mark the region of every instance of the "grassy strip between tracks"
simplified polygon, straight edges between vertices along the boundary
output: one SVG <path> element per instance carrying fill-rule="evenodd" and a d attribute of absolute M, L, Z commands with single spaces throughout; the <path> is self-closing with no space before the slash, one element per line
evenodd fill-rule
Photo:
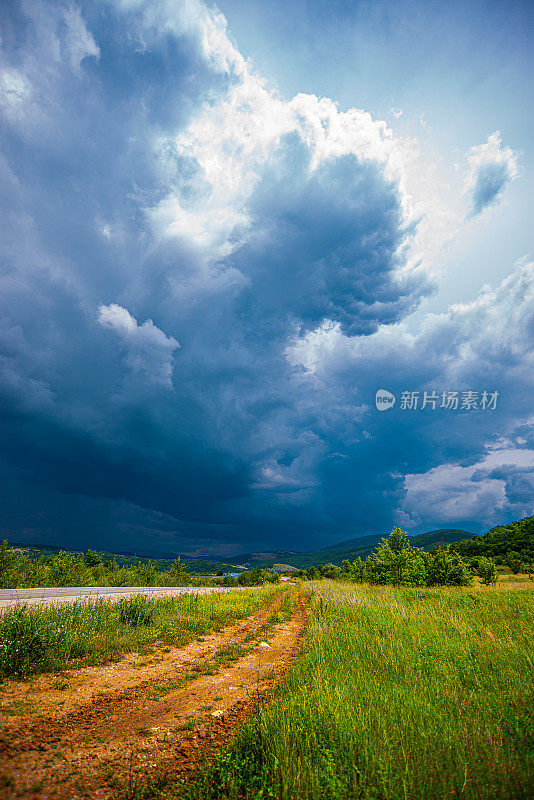
<path fill-rule="evenodd" d="M 115 602 L 108 599 L 85 601 L 45 608 L 25 606 L 5 610 L 0 617 L 0 679 L 11 677 L 25 677 L 36 673 L 99 664 L 119 658 L 128 651 L 148 652 L 156 643 L 181 646 L 194 639 L 221 628 L 235 620 L 247 617 L 268 603 L 282 591 L 281 587 L 270 584 L 264 587 L 218 594 L 186 595 L 175 597 L 151 598 L 140 596 Z"/>
<path fill-rule="evenodd" d="M 324 582 L 311 589 L 312 614 L 305 647 L 297 663 L 259 715 L 243 729 L 235 743 L 217 756 L 213 765 L 201 772 L 187 790 L 189 800 L 213 800 L 275 798 L 279 800 L 353 800 L 428 800 L 447 798 L 462 800 L 519 800 L 534 797 L 534 676 L 533 669 L 534 591 L 504 591 L 497 589 L 397 589 L 390 587 L 357 587 Z"/>
<path fill-rule="evenodd" d="M 282 598 L 280 603 L 263 625 L 250 632 L 244 639 L 242 643 L 226 645 L 217 650 L 212 657 L 195 665 L 189 672 L 185 672 L 179 679 L 158 685 L 153 685 L 147 694 L 147 698 L 157 700 L 190 681 L 203 675 L 212 675 L 229 666 L 234 662 L 246 656 L 259 641 L 266 641 L 274 635 L 274 625 L 289 621 L 298 608 L 297 593 L 295 589 L 290 589 Z M 136 797 L 149 796 L 153 788 L 149 784 L 143 784 L 143 792 L 140 787 Z M 168 776 L 170 784 L 173 775 Z"/>

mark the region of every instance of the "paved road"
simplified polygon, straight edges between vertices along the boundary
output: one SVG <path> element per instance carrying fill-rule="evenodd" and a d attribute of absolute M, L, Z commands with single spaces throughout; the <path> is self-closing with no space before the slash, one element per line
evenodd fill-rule
<path fill-rule="evenodd" d="M 59 603 L 72 602 L 81 599 L 93 599 L 105 597 L 114 600 L 141 594 L 152 597 L 171 596 L 177 596 L 183 594 L 203 594 L 217 592 L 235 591 L 235 587 L 62 587 L 60 588 L 43 588 L 9 589 L 0 590 L 0 607 L 14 605 L 23 603 L 47 605 Z"/>

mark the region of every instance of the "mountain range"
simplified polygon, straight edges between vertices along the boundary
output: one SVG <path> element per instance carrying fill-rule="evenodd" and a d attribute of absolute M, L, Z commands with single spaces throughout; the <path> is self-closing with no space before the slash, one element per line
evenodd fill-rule
<path fill-rule="evenodd" d="M 216 560 L 211 557 L 198 557 L 192 558 L 185 555 L 163 553 L 155 551 L 131 552 L 98 552 L 104 558 L 114 558 L 120 566 L 127 566 L 152 559 L 162 569 L 169 569 L 174 558 L 180 556 L 187 572 L 201 574 L 212 574 L 216 572 L 237 572 L 251 568 L 300 569 L 327 563 L 339 565 L 345 559 L 353 561 L 359 557 L 364 559 L 375 549 L 382 539 L 381 535 L 372 535 L 349 540 L 317 550 L 303 552 L 284 550 L 254 552 L 225 557 Z M 439 544 L 449 544 L 473 536 L 469 532 L 457 529 L 440 529 L 416 536 L 410 537 L 410 544 L 429 550 Z M 24 544 L 10 541 L 10 546 L 24 551 L 30 558 L 38 558 L 42 556 L 46 560 L 62 549 L 78 555 L 81 551 L 49 545 Z"/>
<path fill-rule="evenodd" d="M 383 537 L 378 534 L 349 540 L 317 550 L 305 552 L 287 551 L 269 551 L 248 553 L 230 557 L 225 560 L 236 566 L 248 568 L 263 568 L 288 566 L 300 569 L 327 563 L 338 565 L 345 559 L 353 561 L 359 557 L 364 559 L 378 546 Z M 420 535 L 409 537 L 410 544 L 415 547 L 420 547 L 426 550 L 430 550 L 440 544 L 448 544 L 469 538 L 474 534 L 464 530 L 447 528 L 428 532 Z"/>

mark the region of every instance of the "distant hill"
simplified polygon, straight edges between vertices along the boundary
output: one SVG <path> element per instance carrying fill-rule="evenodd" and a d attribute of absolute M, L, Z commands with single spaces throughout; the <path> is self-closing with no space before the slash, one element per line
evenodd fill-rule
<path fill-rule="evenodd" d="M 192 558 L 180 556 L 186 572 L 193 574 L 214 574 L 218 572 L 236 572 L 254 568 L 273 568 L 280 571 L 283 567 L 302 569 L 328 563 L 339 565 L 346 559 L 352 562 L 359 557 L 365 559 L 380 543 L 382 535 L 370 535 L 345 541 L 317 550 L 305 552 L 283 550 L 251 552 L 228 557 L 220 561 L 204 557 Z M 461 529 L 439 529 L 408 538 L 412 546 L 430 551 L 440 545 L 453 544 L 458 552 L 466 556 L 486 555 L 498 557 L 512 550 L 521 553 L 531 553 L 534 559 L 534 515 L 490 530 L 482 537 Z M 178 554 L 174 555 L 145 551 L 141 554 L 99 551 L 103 559 L 115 559 L 120 566 L 130 566 L 151 560 L 162 570 L 168 569 Z M 10 546 L 23 550 L 31 558 L 48 558 L 61 550 L 78 554 L 82 551 L 48 545 L 32 545 L 10 542 Z"/>
<path fill-rule="evenodd" d="M 440 529 L 409 538 L 412 546 L 420 547 L 426 550 L 430 550 L 440 545 L 445 545 L 454 543 L 473 536 L 473 533 L 460 529 Z"/>
<path fill-rule="evenodd" d="M 185 571 L 191 574 L 214 574 L 218 572 L 238 572 L 254 568 L 273 568 L 280 572 L 282 565 L 291 568 L 302 569 L 327 563 L 339 565 L 345 559 L 353 561 L 359 557 L 365 559 L 377 546 L 383 537 L 379 535 L 371 535 L 338 543 L 319 550 L 304 552 L 282 550 L 246 553 L 220 560 L 211 559 L 207 557 L 192 558 L 180 555 Z M 145 551 L 141 554 L 121 551 L 96 551 L 104 559 L 114 559 L 121 566 L 132 566 L 152 560 L 162 571 L 170 568 L 176 555 L 166 554 L 155 551 Z M 442 529 L 410 538 L 412 545 L 430 549 L 441 543 L 447 544 L 473 535 L 468 532 L 454 529 Z M 39 545 L 9 542 L 10 546 L 20 549 L 33 559 L 43 557 L 46 561 L 61 550 L 75 554 L 83 553 L 84 551 L 52 545 Z"/>
<path fill-rule="evenodd" d="M 276 563 L 281 563 L 302 569 L 327 563 L 339 565 L 345 558 L 352 562 L 359 557 L 364 559 L 381 543 L 382 535 L 372 535 L 346 541 L 318 550 L 306 552 L 284 551 L 248 553 L 228 558 L 231 563 L 247 568 L 270 568 Z M 421 547 L 426 550 L 430 550 L 441 544 L 449 544 L 472 536 L 472 533 L 458 529 L 440 529 L 416 536 L 410 537 L 410 543 L 415 547 Z"/>
<path fill-rule="evenodd" d="M 158 553 L 142 555 L 137 555 L 133 553 L 101 551 L 95 551 L 105 560 L 115 560 L 119 566 L 134 566 L 140 563 L 145 563 L 151 560 L 162 570 L 168 570 L 177 556 Z M 213 560 L 208 557 L 192 558 L 185 556 L 180 556 L 185 571 L 191 574 L 214 574 L 218 572 L 240 572 L 244 569 L 226 561 Z M 62 550 L 75 555 L 83 554 L 85 551 L 51 545 L 39 545 L 14 542 L 8 542 L 9 546 L 24 552 L 29 558 L 36 559 L 42 557 L 45 561 Z"/>
<path fill-rule="evenodd" d="M 236 556 L 228 557 L 228 561 L 232 564 L 246 569 L 259 568 L 264 568 L 275 563 L 283 563 L 300 568 L 301 566 L 300 562 L 303 558 L 306 560 L 307 553 L 300 553 L 296 551 L 287 551 L 281 550 L 279 551 L 265 551 L 241 554 Z"/>

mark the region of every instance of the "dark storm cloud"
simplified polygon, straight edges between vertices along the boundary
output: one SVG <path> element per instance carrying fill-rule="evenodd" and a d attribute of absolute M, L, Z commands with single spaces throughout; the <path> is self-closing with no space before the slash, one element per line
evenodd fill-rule
<path fill-rule="evenodd" d="M 404 329 L 401 321 L 432 287 L 422 270 L 409 268 L 409 247 L 417 226 L 406 211 L 397 144 L 384 126 L 362 111 L 339 112 L 331 101 L 303 95 L 285 102 L 258 80 L 229 41 L 222 18 L 192 0 L 186 3 L 13 4 L 3 7 L 1 86 L 3 219 L 0 361 L 3 412 L 0 431 L 6 501 L 3 528 L 14 540 L 21 531 L 31 538 L 126 549 L 233 551 L 255 547 L 307 547 L 368 532 L 384 532 L 401 514 L 414 525 L 433 524 L 415 485 L 407 488 L 403 476 L 428 473 L 439 464 L 476 464 L 499 435 L 511 435 L 526 419 L 524 368 L 531 329 L 532 272 L 525 265 L 496 292 L 441 318 L 430 318 L 415 338 Z M 380 414 L 372 407 L 376 388 L 419 389 L 435 384 L 440 388 L 496 388 L 503 393 L 498 416 Z M 523 484 L 510 482 L 514 511 L 524 496 Z M 476 495 L 486 514 L 495 500 Z"/>
<path fill-rule="evenodd" d="M 380 503 L 365 488 L 365 481 L 371 474 L 373 486 L 378 485 L 377 474 L 389 479 L 389 489 L 382 485 L 385 498 L 393 489 L 397 478 L 397 489 L 403 496 L 402 478 L 408 474 L 406 497 L 397 497 L 401 509 L 406 513 L 406 524 L 427 526 L 431 520 L 457 524 L 461 522 L 478 530 L 493 519 L 505 519 L 511 514 L 526 515 L 532 506 L 524 493 L 521 505 L 511 500 L 494 465 L 506 463 L 509 476 L 531 457 L 519 420 L 527 418 L 532 379 L 530 368 L 534 298 L 532 264 L 523 264 L 494 291 L 487 287 L 473 303 L 455 307 L 447 314 L 429 316 L 418 335 L 410 334 L 403 325 L 383 326 L 372 336 L 347 338 L 334 326 L 296 340 L 290 355 L 294 363 L 307 368 L 306 385 L 319 394 L 315 407 L 323 408 L 322 392 L 334 393 L 338 407 L 356 396 L 358 402 L 369 404 L 361 420 L 363 442 L 358 444 L 336 482 L 339 498 L 363 475 L 363 487 L 358 481 L 358 504 L 364 508 L 381 510 Z M 476 391 L 480 400 L 483 390 L 500 392 L 496 410 L 448 410 L 429 407 L 421 409 L 424 391 L 459 391 Z M 398 397 L 395 409 L 379 414 L 373 407 L 375 390 L 386 387 Z M 400 404 L 402 391 L 419 392 L 419 409 L 402 411 Z M 396 508 L 391 494 L 392 501 L 385 509 Z"/>
<path fill-rule="evenodd" d="M 408 310 L 428 287 L 420 282 L 404 288 L 394 271 L 402 262 L 402 246 L 408 238 L 397 184 L 386 179 L 382 165 L 376 162 L 361 162 L 354 154 L 328 159 L 314 170 L 310 169 L 311 151 L 294 133 L 277 147 L 248 206 L 250 212 L 257 221 L 252 237 L 231 260 L 250 280 L 250 290 L 242 292 L 243 313 L 253 315 L 256 308 L 262 316 L 294 318 L 307 328 L 314 328 L 325 319 L 340 322 L 343 330 L 350 334 L 371 332 L 382 322 L 392 322 Z"/>

